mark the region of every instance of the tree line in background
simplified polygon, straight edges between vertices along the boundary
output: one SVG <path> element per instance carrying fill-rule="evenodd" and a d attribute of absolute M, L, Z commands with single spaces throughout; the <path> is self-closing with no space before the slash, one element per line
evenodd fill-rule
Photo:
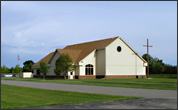
<path fill-rule="evenodd" d="M 13 67 L 9 68 L 4 65 L 1 67 L 1 73 L 16 73 L 29 72 L 33 72 L 32 64 L 33 66 L 34 62 L 31 60 L 27 60 L 29 61 L 26 61 L 22 64 L 24 65 L 22 69 L 18 63 L 15 67 Z"/>
<path fill-rule="evenodd" d="M 75 65 L 73 65 L 73 61 L 72 60 L 68 54 L 61 54 L 61 56 L 56 60 L 55 65 L 56 69 L 55 67 L 54 72 L 57 74 L 55 75 L 59 75 L 63 74 L 65 79 L 66 79 L 67 73 L 69 71 L 73 71 L 73 70 L 75 67 Z M 23 68 L 20 68 L 18 64 L 17 64 L 15 68 L 13 68 L 13 67 L 9 69 L 10 68 L 7 68 L 4 64 L 2 68 L 1 66 L 1 73 L 14 73 L 29 72 L 33 72 L 32 64 L 33 66 L 34 62 L 31 60 L 27 60 L 29 61 L 26 61 L 22 64 L 24 65 Z M 46 63 L 42 60 L 40 63 L 40 69 L 39 67 L 40 73 L 44 74 L 43 75 L 43 79 L 45 80 L 45 77 L 49 70 L 47 69 L 49 69 Z"/>
<path fill-rule="evenodd" d="M 153 57 L 149 55 L 149 73 L 152 74 L 177 74 L 177 65 L 175 66 L 171 66 L 173 65 L 163 63 L 163 60 L 157 58 L 153 58 Z M 147 54 L 144 54 L 142 57 L 143 59 L 147 61 Z"/>
<path fill-rule="evenodd" d="M 175 66 L 171 66 L 173 65 L 163 63 L 163 60 L 161 60 L 157 58 L 153 58 L 153 57 L 149 55 L 149 70 L 150 74 L 177 74 L 177 65 Z M 56 74 L 57 75 L 64 73 L 72 68 L 75 68 L 72 65 L 72 60 L 69 55 L 64 55 L 64 54 L 59 57 L 59 58 L 56 62 L 55 67 L 56 65 L 56 69 L 54 71 Z M 33 72 L 32 64 L 33 66 L 34 62 L 31 60 L 27 60 L 29 61 L 26 61 L 22 64 L 24 65 L 23 68 L 19 67 L 21 66 L 17 64 L 15 67 L 7 68 L 4 64 L 1 68 L 1 73 L 14 73 L 29 72 Z M 44 62 L 40 64 L 40 72 L 44 73 L 45 76 L 48 71 L 47 66 L 47 64 L 46 66 Z M 147 54 L 145 54 L 141 57 L 147 61 Z M 65 73 L 64 76 L 66 76 Z"/>

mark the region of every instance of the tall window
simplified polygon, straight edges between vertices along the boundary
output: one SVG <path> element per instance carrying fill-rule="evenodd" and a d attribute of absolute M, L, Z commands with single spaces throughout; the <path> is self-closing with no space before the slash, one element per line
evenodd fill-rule
<path fill-rule="evenodd" d="M 85 71 L 86 75 L 93 75 L 93 65 L 89 64 L 85 66 Z"/>

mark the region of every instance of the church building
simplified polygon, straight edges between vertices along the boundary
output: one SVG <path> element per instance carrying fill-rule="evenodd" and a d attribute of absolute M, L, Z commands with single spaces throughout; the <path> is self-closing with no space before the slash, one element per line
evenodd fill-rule
<path fill-rule="evenodd" d="M 87 79 L 104 78 L 108 79 L 125 78 L 142 78 L 146 77 L 146 70 L 147 62 L 132 49 L 121 37 L 116 37 L 112 38 L 89 42 L 66 46 L 64 49 L 57 49 L 53 52 L 50 53 L 39 61 L 33 65 L 34 72 L 33 70 L 34 77 L 42 77 L 42 73 L 40 73 L 39 69 L 39 65 L 42 60 L 46 63 L 49 68 L 49 72 L 48 72 L 46 77 L 53 78 L 64 78 L 64 74 L 58 75 L 56 75 L 54 71 L 55 67 L 55 63 L 62 53 L 67 54 L 72 58 L 73 62 L 76 66 L 75 70 L 73 71 L 69 71 L 66 73 L 68 79 Z"/>

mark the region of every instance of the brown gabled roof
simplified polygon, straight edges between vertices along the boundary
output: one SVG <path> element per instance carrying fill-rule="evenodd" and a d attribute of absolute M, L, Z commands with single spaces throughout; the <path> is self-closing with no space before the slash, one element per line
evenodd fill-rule
<path fill-rule="evenodd" d="M 102 49 L 106 47 L 107 46 L 116 39 L 119 37 L 113 37 L 115 38 L 110 38 L 102 40 L 95 41 L 89 42 L 78 44 L 66 46 L 64 49 L 56 49 L 56 51 L 49 54 L 45 57 L 33 65 L 34 66 L 39 66 L 39 65 L 42 60 L 45 61 L 46 64 L 50 63 L 51 60 L 57 51 L 62 54 L 62 53 L 69 54 L 69 55 L 75 63 L 79 62 L 88 55 L 95 50 L 100 49 Z"/>
<path fill-rule="evenodd" d="M 113 38 L 112 38 L 101 40 L 89 42 L 78 44 L 66 46 L 64 49 L 77 50 L 81 50 L 81 51 L 77 59 L 76 58 L 76 62 L 79 62 L 88 55 L 95 50 L 100 49 L 102 49 L 106 47 L 107 46 L 116 39 L 119 37 L 115 37 Z"/>
<path fill-rule="evenodd" d="M 55 52 L 52 52 L 46 56 L 42 59 L 33 65 L 32 64 L 33 68 L 35 66 L 39 66 L 41 61 L 43 61 L 47 64 L 48 64 L 54 53 Z"/>

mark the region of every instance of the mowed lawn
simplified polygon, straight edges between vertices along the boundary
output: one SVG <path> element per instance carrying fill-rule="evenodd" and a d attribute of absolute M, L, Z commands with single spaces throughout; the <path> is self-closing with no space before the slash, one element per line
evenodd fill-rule
<path fill-rule="evenodd" d="M 1 109 L 19 108 L 30 107 L 40 106 L 53 105 L 73 104 L 82 103 L 96 102 L 109 101 L 123 100 L 130 99 L 140 99 L 139 97 L 135 97 L 119 96 L 104 95 L 98 94 L 92 94 L 86 93 L 72 92 L 66 91 L 50 90 L 40 89 L 24 87 L 14 86 L 9 85 L 1 84 Z"/>
<path fill-rule="evenodd" d="M 175 76 L 174 74 L 174 78 L 156 78 L 152 77 L 152 79 L 141 78 L 137 79 L 136 78 L 130 79 L 75 79 L 71 80 L 67 79 L 68 80 L 60 79 L 46 79 L 46 81 L 42 81 L 44 80 L 40 78 L 31 78 L 27 79 L 21 78 L 1 78 L 2 80 L 25 81 L 41 82 L 46 83 L 53 83 L 66 84 L 83 85 L 103 86 L 116 87 L 136 88 L 150 89 L 167 90 L 177 90 L 177 85 L 175 85 L 177 78 L 175 80 Z M 155 76 L 158 77 L 158 76 L 159 75 Z"/>

